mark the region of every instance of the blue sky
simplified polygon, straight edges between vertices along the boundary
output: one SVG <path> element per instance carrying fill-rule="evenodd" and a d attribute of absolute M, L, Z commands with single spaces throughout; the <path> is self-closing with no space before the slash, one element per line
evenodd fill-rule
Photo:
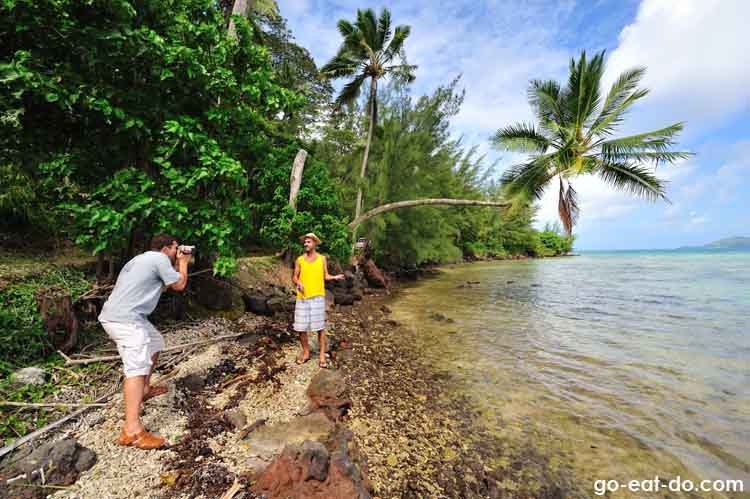
<path fill-rule="evenodd" d="M 577 229 L 577 249 L 619 249 L 664 248 L 701 244 L 724 237 L 750 234 L 750 47 L 745 20 L 750 18 L 750 2 L 743 0 L 683 0 L 451 1 L 415 0 L 398 2 L 338 0 L 280 0 L 280 8 L 298 42 L 309 49 L 319 65 L 331 59 L 341 41 L 335 23 L 342 18 L 353 20 L 358 7 L 390 8 L 395 24 L 410 24 L 413 32 L 405 45 L 409 63 L 419 65 L 413 93 L 430 93 L 460 74 L 467 95 L 461 113 L 454 119 L 453 132 L 500 161 L 498 172 L 521 157 L 491 150 L 488 139 L 498 128 L 517 121 L 530 121 L 532 116 L 526 100 L 526 87 L 531 78 L 565 79 L 569 59 L 584 51 L 608 50 L 608 70 L 604 80 L 610 82 L 623 70 L 641 64 L 649 69 L 643 84 L 652 91 L 631 113 L 622 133 L 644 131 L 681 121 L 688 122 L 679 147 L 697 154 L 675 166 L 660 166 L 656 174 L 668 181 L 670 203 L 638 200 L 608 188 L 595 178 L 582 178 L 573 184 L 580 195 L 582 212 Z M 557 219 L 554 188 L 541 200 L 538 224 Z"/>

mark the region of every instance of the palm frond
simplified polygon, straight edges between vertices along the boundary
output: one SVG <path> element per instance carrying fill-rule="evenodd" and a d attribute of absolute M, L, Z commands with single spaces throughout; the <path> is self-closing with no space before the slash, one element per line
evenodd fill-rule
<path fill-rule="evenodd" d="M 352 76 L 357 73 L 361 66 L 362 60 L 343 49 L 319 70 L 320 74 L 326 78 L 333 79 Z"/>
<path fill-rule="evenodd" d="M 387 66 L 385 69 L 385 72 L 391 74 L 395 80 L 404 83 L 410 83 L 414 81 L 416 77 L 415 72 L 417 68 L 417 65 L 402 64 L 400 65 Z"/>
<path fill-rule="evenodd" d="M 363 74 L 359 74 L 352 80 L 343 86 L 342 89 L 336 99 L 335 103 L 335 107 L 338 111 L 343 105 L 354 102 L 359 97 L 363 83 L 367 79 L 367 75 Z"/>
<path fill-rule="evenodd" d="M 555 80 L 531 80 L 527 93 L 529 102 L 536 112 L 537 116 L 540 121 L 546 121 L 550 120 L 559 122 L 563 122 L 563 115 L 559 100 L 560 98 L 560 86 Z"/>
<path fill-rule="evenodd" d="M 616 163 L 603 163 L 597 168 L 597 172 L 604 181 L 616 189 L 625 191 L 637 196 L 654 201 L 660 199 L 668 200 L 666 197 L 666 182 L 659 179 L 650 168 L 639 165 L 635 165 L 625 162 Z"/>
<path fill-rule="evenodd" d="M 391 36 L 391 14 L 388 8 L 383 8 L 380 15 L 378 22 L 378 51 L 385 47 L 387 43 Z"/>
<path fill-rule="evenodd" d="M 604 51 L 598 53 L 588 62 L 584 50 L 576 64 L 575 59 L 571 59 L 569 80 L 564 93 L 565 110 L 575 125 L 576 130 L 580 130 L 600 103 L 599 87 L 604 68 Z"/>
<path fill-rule="evenodd" d="M 655 154 L 651 155 L 651 160 L 672 163 L 677 160 L 689 157 L 692 154 L 685 152 L 673 152 L 668 149 L 676 143 L 675 136 L 684 128 L 684 123 L 677 123 L 668 127 L 644 133 L 600 142 L 602 159 L 606 162 L 615 162 L 631 157 L 638 160 L 638 153 L 650 152 Z M 645 155 L 640 159 L 646 159 Z"/>
<path fill-rule="evenodd" d="M 388 46 L 384 51 L 383 56 L 383 63 L 386 64 L 391 62 L 397 55 L 401 55 L 405 40 L 409 37 L 411 29 L 409 25 L 401 25 L 396 27 L 393 37 Z"/>
<path fill-rule="evenodd" d="M 341 36 L 345 39 L 350 36 L 356 31 L 356 27 L 346 20 L 342 19 L 337 22 L 337 27 Z"/>
<path fill-rule="evenodd" d="M 560 219 L 567 234 L 571 236 L 573 226 L 576 224 L 579 213 L 579 209 L 577 193 L 569 182 L 568 183 L 567 188 L 564 184 L 562 177 L 559 177 L 559 189 L 558 210 Z"/>
<path fill-rule="evenodd" d="M 373 50 L 377 51 L 381 48 L 378 45 L 378 24 L 375 12 L 370 8 L 365 9 L 358 9 L 357 14 L 357 18 L 355 25 L 362 34 L 362 38 Z"/>
<path fill-rule="evenodd" d="M 636 67 L 621 73 L 617 80 L 613 84 L 608 93 L 599 115 L 590 127 L 589 137 L 602 133 L 608 134 L 612 132 L 613 127 L 622 121 L 622 116 L 629 106 L 637 100 L 647 95 L 648 90 L 637 88 L 646 71 L 646 67 Z"/>
<path fill-rule="evenodd" d="M 495 135 L 491 138 L 491 142 L 497 147 L 503 149 L 511 151 L 533 153 L 544 153 L 550 144 L 550 141 L 543 135 L 536 130 L 532 124 L 520 123 L 508 126 L 497 131 Z"/>
<path fill-rule="evenodd" d="M 537 199 L 541 198 L 549 182 L 555 176 L 550 172 L 549 165 L 549 155 L 540 155 L 528 162 L 512 166 L 504 172 L 500 179 L 502 184 L 509 196 L 513 196 L 521 194 L 527 194 Z"/>

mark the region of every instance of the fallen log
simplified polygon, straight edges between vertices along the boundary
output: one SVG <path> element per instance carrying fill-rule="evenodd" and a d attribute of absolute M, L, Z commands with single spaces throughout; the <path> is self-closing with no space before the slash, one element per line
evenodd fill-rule
<path fill-rule="evenodd" d="M 195 346 L 211 343 L 217 341 L 239 337 L 248 333 L 244 332 L 230 335 L 219 336 L 209 339 L 188 343 L 167 348 L 161 352 L 167 352 L 176 351 Z M 86 364 L 96 362 L 114 361 L 120 359 L 119 355 L 95 357 L 80 359 L 73 359 L 64 355 L 65 360 L 65 365 L 75 365 Z"/>
<path fill-rule="evenodd" d="M 82 414 L 93 407 L 88 406 L 80 409 L 62 418 L 39 429 L 25 436 L 18 439 L 12 443 L 0 449 L 0 458 L 11 452 L 22 445 L 46 433 L 51 430 L 60 426 L 70 420 Z M 111 396 L 119 392 L 119 386 L 117 389 L 110 392 L 97 399 L 95 403 L 105 402 Z"/>
<path fill-rule="evenodd" d="M 28 403 L 22 402 L 4 401 L 0 401 L 0 406 L 23 407 L 32 408 L 55 407 L 103 407 L 107 405 L 103 403 Z"/>

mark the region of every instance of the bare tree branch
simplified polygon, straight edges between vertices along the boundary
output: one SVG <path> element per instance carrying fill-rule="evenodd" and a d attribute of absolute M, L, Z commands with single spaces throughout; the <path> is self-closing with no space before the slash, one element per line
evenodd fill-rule
<path fill-rule="evenodd" d="M 501 207 L 509 207 L 510 203 L 503 201 L 493 202 L 495 201 L 488 201 L 461 199 L 437 198 L 431 198 L 427 199 L 423 199 L 395 202 L 382 205 L 367 212 L 356 218 L 349 225 L 349 229 L 353 230 L 366 221 L 378 215 L 383 213 L 400 209 L 418 206 L 433 205 L 458 206 L 478 206 Z"/>

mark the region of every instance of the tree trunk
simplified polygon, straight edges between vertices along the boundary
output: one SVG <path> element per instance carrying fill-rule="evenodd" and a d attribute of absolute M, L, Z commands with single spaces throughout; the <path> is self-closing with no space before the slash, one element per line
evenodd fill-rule
<path fill-rule="evenodd" d="M 383 205 L 368 211 L 351 222 L 348 227 L 355 233 L 358 226 L 373 217 L 386 212 L 411 207 L 429 205 L 464 206 L 476 206 L 507 207 L 511 204 L 507 202 L 500 202 L 462 199 L 435 198 L 429 199 L 422 199 L 396 202 Z"/>
<path fill-rule="evenodd" d="M 244 17 L 248 17 L 252 9 L 253 0 L 235 0 L 233 6 L 231 15 L 236 15 Z M 233 38 L 237 39 L 236 27 L 233 19 L 230 17 L 228 29 L 229 36 Z"/>
<path fill-rule="evenodd" d="M 307 155 L 307 151 L 300 149 L 295 157 L 291 174 L 290 183 L 290 188 L 289 203 L 296 212 L 297 209 L 297 196 L 298 196 L 302 179 L 304 167 Z"/>
<path fill-rule="evenodd" d="M 360 176 L 360 184 L 358 188 L 355 209 L 355 220 L 359 218 L 362 210 L 363 199 L 362 184 L 365 178 L 368 159 L 374 126 L 375 108 L 376 104 L 377 80 L 374 78 L 371 78 L 371 80 L 369 114 L 369 122 L 367 140 L 362 162 Z M 356 225 L 352 236 L 354 241 L 356 241 Z"/>

